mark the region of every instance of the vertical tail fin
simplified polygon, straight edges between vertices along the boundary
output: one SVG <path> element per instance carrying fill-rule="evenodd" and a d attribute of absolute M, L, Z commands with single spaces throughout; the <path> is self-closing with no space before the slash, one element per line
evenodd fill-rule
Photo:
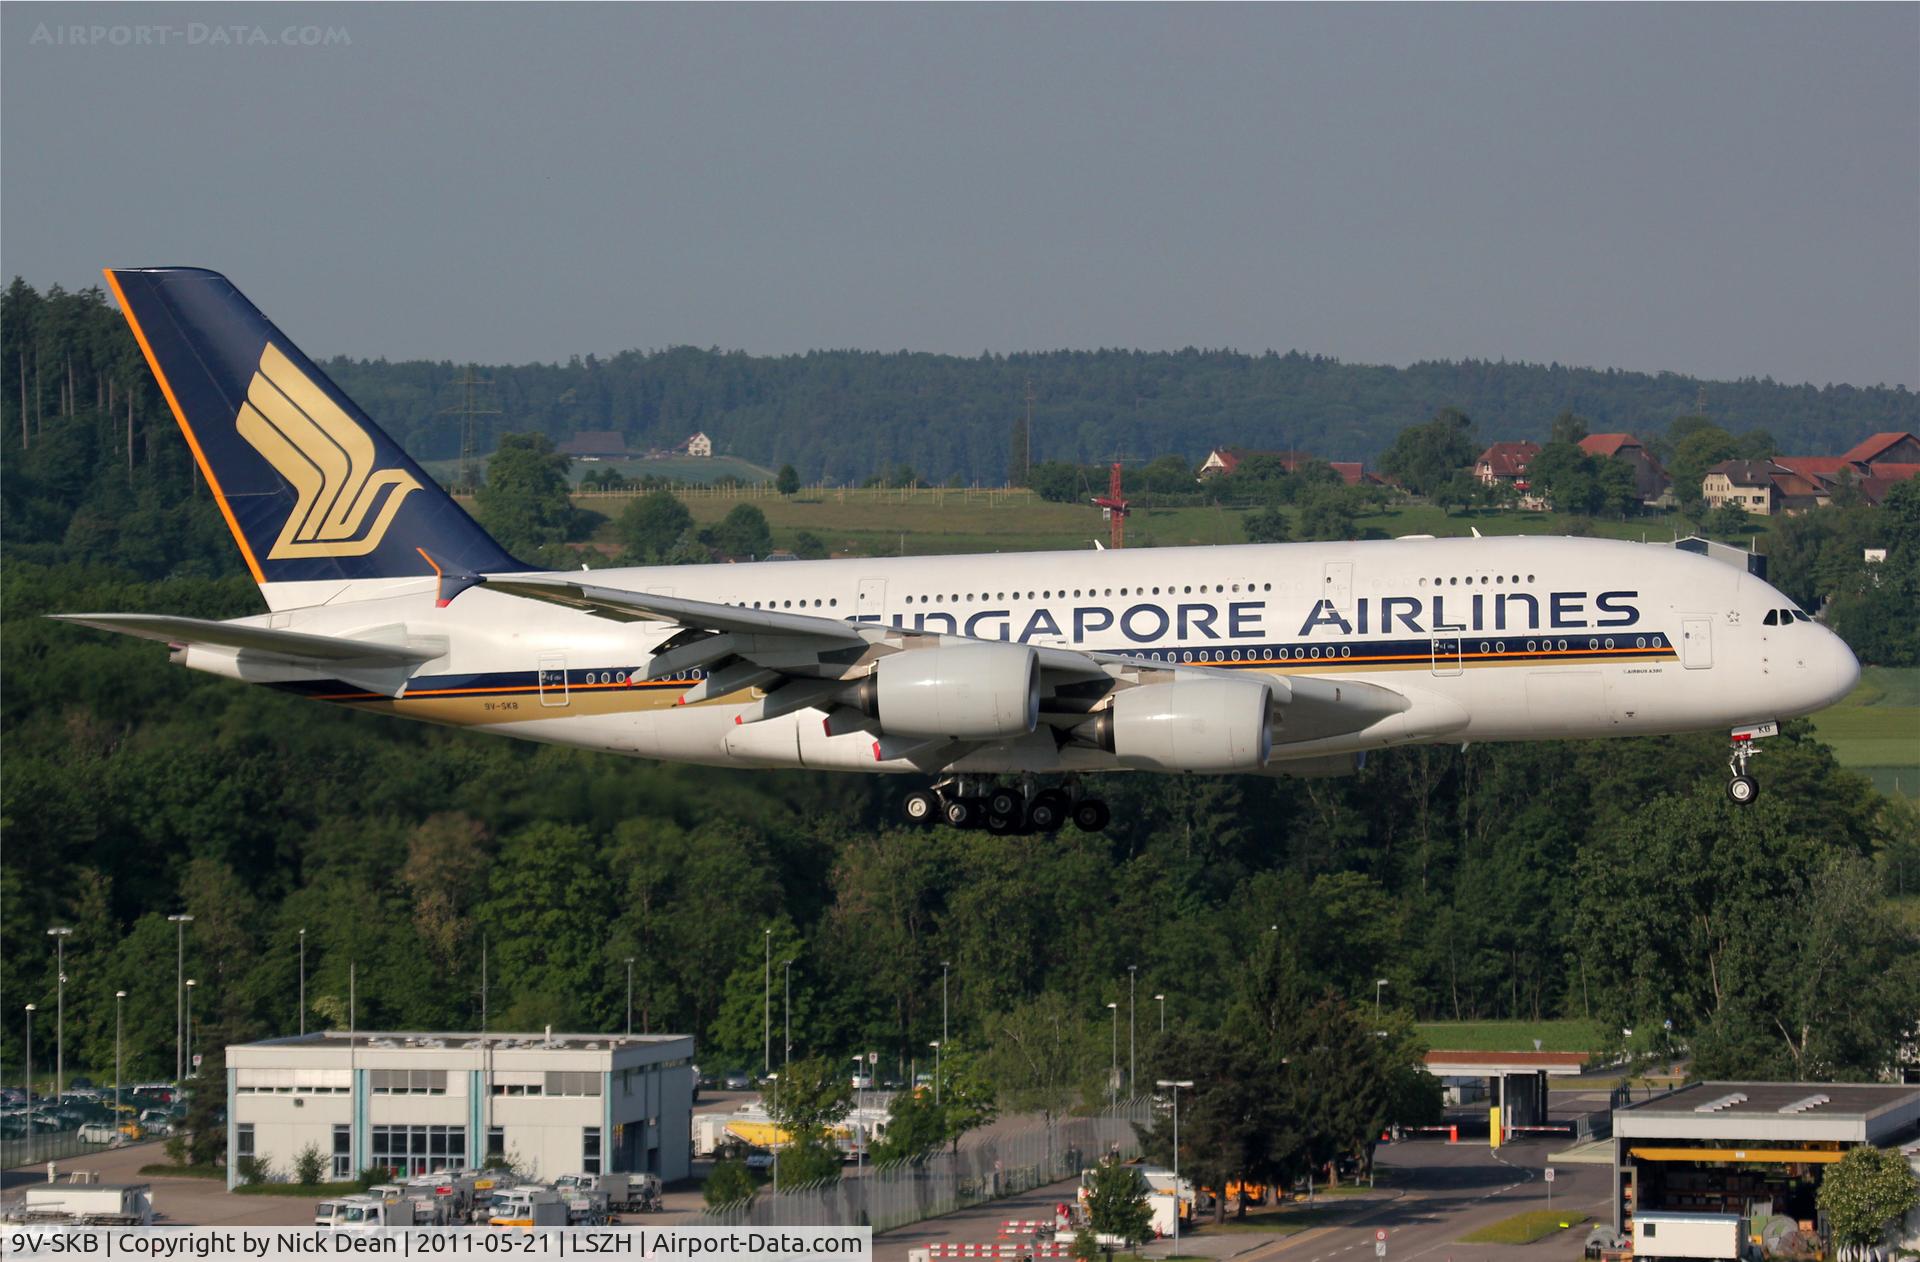
<path fill-rule="evenodd" d="M 525 570 L 222 275 L 203 269 L 107 269 L 104 274 L 202 470 L 256 582 L 262 585 Z"/>

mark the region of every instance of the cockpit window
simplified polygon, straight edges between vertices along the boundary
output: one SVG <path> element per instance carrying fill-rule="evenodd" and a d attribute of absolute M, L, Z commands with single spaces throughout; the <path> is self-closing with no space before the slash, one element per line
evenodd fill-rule
<path fill-rule="evenodd" d="M 1779 610 L 1769 610 L 1764 617 L 1763 624 L 1767 626 L 1775 626 L 1779 625 Z"/>
<path fill-rule="evenodd" d="M 1811 622 L 1810 616 L 1797 608 L 1790 611 L 1792 615 L 1796 620 L 1804 622 Z"/>

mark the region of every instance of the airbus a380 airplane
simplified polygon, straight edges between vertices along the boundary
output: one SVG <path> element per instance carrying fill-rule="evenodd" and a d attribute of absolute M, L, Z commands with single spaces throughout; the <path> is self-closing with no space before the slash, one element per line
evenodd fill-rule
<path fill-rule="evenodd" d="M 1369 750 L 1413 743 L 1548 739 L 1731 729 L 1732 800 L 1753 800 L 1752 741 L 1845 695 L 1859 675 L 1849 648 L 1762 580 L 1690 553 L 1622 542 L 1533 537 L 1266 545 L 740 564 L 544 573 L 513 559 L 221 275 L 198 269 L 109 270 L 105 273 L 271 612 L 225 622 L 136 614 L 65 614 L 79 624 L 161 641 L 188 667 L 361 709 L 628 755 L 724 765 L 921 774 L 933 783 L 905 799 L 909 818 L 1014 831 L 1104 827 L 1108 808 L 1081 792 L 1076 773 L 1111 770 L 1320 775 L 1352 771 Z"/>

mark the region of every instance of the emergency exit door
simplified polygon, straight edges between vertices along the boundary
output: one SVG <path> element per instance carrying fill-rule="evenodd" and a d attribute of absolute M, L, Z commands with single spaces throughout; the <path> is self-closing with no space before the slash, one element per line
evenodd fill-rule
<path fill-rule="evenodd" d="M 1353 563 L 1343 562 L 1328 562 L 1324 568 L 1321 596 L 1334 610 L 1344 613 L 1351 611 Z"/>
<path fill-rule="evenodd" d="M 540 702 L 543 707 L 566 707 L 569 703 L 566 661 L 564 654 L 550 654 L 540 657 L 538 668 L 538 682 Z"/>
<path fill-rule="evenodd" d="M 1683 619 L 1682 630 L 1681 659 L 1684 669 L 1702 669 L 1711 668 L 1713 664 L 1711 632 L 1711 619 L 1707 618 Z"/>
<path fill-rule="evenodd" d="M 886 596 L 886 580 L 877 578 L 859 580 L 856 607 L 856 613 L 860 621 L 880 621 L 884 611 Z"/>

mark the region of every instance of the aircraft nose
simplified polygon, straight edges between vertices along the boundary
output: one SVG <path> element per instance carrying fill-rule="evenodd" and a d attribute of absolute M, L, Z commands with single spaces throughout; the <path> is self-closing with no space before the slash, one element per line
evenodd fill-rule
<path fill-rule="evenodd" d="M 1860 676 L 1859 662 L 1845 641 L 1829 630 L 1822 628 L 1829 641 L 1828 654 L 1832 662 L 1833 688 L 1827 704 L 1832 704 L 1842 699 L 1853 689 Z"/>

